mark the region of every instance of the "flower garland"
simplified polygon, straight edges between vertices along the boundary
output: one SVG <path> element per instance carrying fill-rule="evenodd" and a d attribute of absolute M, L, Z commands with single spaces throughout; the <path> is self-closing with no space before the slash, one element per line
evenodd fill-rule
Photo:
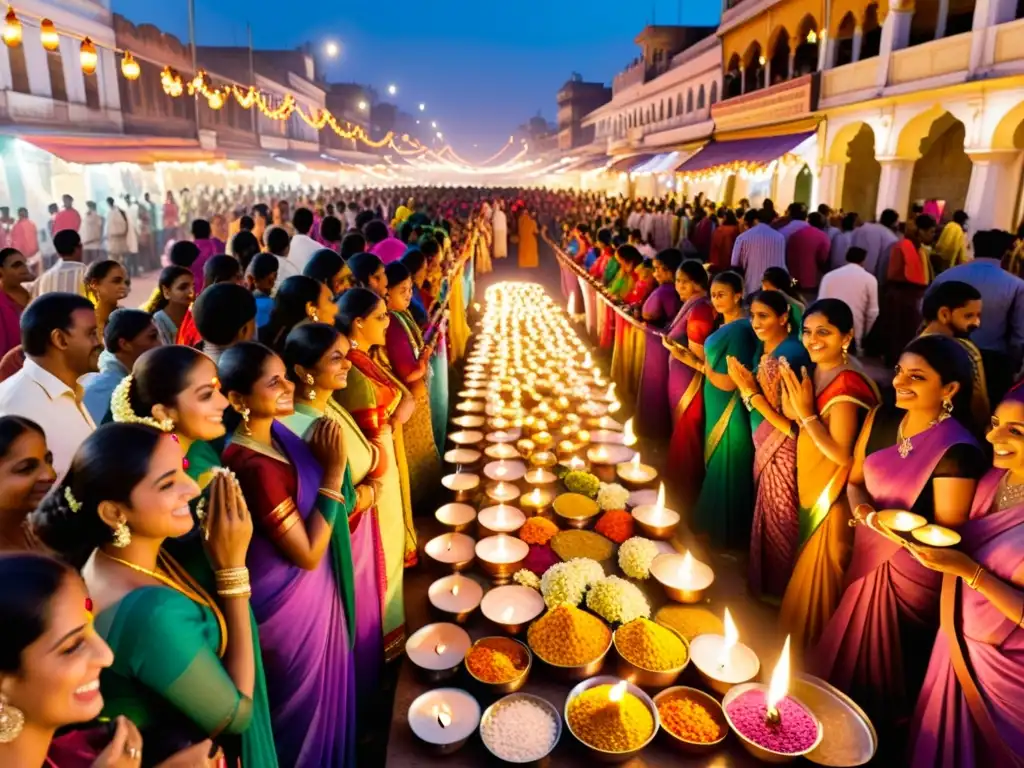
<path fill-rule="evenodd" d="M 130 401 L 130 391 L 133 380 L 133 375 L 129 374 L 114 389 L 111 399 L 111 413 L 114 421 L 120 423 L 133 423 L 146 425 L 157 429 L 162 432 L 173 432 L 175 425 L 172 419 L 156 419 L 151 416 L 145 416 L 141 417 L 134 413 Z"/>

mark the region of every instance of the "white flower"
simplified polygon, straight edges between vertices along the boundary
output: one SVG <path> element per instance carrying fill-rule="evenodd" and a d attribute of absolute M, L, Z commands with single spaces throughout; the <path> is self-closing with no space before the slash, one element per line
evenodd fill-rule
<path fill-rule="evenodd" d="M 650 569 L 652 561 L 660 553 L 654 541 L 646 538 L 635 536 L 623 542 L 619 549 L 618 558 L 619 566 L 627 576 L 637 579 L 647 579 L 650 575 Z"/>
<path fill-rule="evenodd" d="M 616 483 L 602 483 L 597 495 L 597 501 L 600 508 L 605 511 L 614 510 L 625 510 L 630 493 L 627 489 Z"/>

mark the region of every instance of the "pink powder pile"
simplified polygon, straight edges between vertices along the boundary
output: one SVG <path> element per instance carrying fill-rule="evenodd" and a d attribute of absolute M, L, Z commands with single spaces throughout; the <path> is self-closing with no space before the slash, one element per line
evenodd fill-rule
<path fill-rule="evenodd" d="M 562 561 L 549 545 L 541 545 L 531 544 L 529 547 L 529 552 L 523 563 L 523 568 L 528 569 L 540 577 L 549 567 Z"/>
<path fill-rule="evenodd" d="M 783 698 L 778 707 L 781 721 L 774 725 L 764 721 L 767 709 L 766 694 L 764 690 L 750 690 L 740 695 L 728 705 L 727 712 L 737 729 L 742 735 L 760 746 L 779 753 L 792 754 L 802 753 L 811 747 L 817 739 L 817 724 L 806 709 L 789 697 Z"/>

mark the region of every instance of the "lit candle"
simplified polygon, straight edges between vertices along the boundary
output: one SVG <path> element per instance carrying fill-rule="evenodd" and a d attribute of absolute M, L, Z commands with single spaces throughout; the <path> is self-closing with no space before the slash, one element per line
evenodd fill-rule
<path fill-rule="evenodd" d="M 482 432 L 475 430 L 465 430 L 453 432 L 449 436 L 450 440 L 457 445 L 470 445 L 477 444 L 483 441 L 484 437 Z"/>
<path fill-rule="evenodd" d="M 525 481 L 531 485 L 537 486 L 544 485 L 548 485 L 556 482 L 557 476 L 553 472 L 541 467 L 537 467 L 528 471 L 524 476 Z"/>
<path fill-rule="evenodd" d="M 489 484 L 486 489 L 486 495 L 493 501 L 499 503 L 505 503 L 512 502 L 520 496 L 520 492 L 517 486 L 513 483 L 500 482 Z"/>
<path fill-rule="evenodd" d="M 456 570 L 461 570 L 470 564 L 474 556 L 474 539 L 466 534 L 458 533 L 447 533 L 435 537 L 427 542 L 424 549 L 427 556 L 438 563 L 451 567 Z"/>
<path fill-rule="evenodd" d="M 447 475 L 442 478 L 442 484 L 448 489 L 454 492 L 456 501 L 462 502 L 467 501 L 472 494 L 478 487 L 480 483 L 480 477 L 474 473 L 459 472 Z"/>
<path fill-rule="evenodd" d="M 468 617 L 479 605 L 483 596 L 483 590 L 479 583 L 456 573 L 441 578 L 432 583 L 428 589 L 428 598 L 432 606 L 442 613 L 454 615 L 454 620 L 458 623 L 464 623 Z"/>
<path fill-rule="evenodd" d="M 529 545 L 517 538 L 504 534 L 499 534 L 482 539 L 476 545 L 476 554 L 484 571 L 497 581 L 505 581 L 519 568 L 529 552 Z"/>
<path fill-rule="evenodd" d="M 894 531 L 904 533 L 908 533 L 918 528 L 924 527 L 927 523 L 926 519 L 920 515 L 911 512 L 899 510 L 884 510 L 877 513 L 877 520 L 879 524 Z"/>
<path fill-rule="evenodd" d="M 766 722 L 777 723 L 781 721 L 778 706 L 788 691 L 790 672 L 790 636 L 787 635 L 782 652 L 770 680 L 766 702 L 767 706 L 765 716 Z"/>
<path fill-rule="evenodd" d="M 480 459 L 482 454 L 478 450 L 467 448 L 455 448 L 446 452 L 444 456 L 446 463 L 461 465 L 470 465 L 476 463 Z"/>
<path fill-rule="evenodd" d="M 691 640 L 690 649 L 691 659 L 703 679 L 712 689 L 721 694 L 726 693 L 732 686 L 748 682 L 756 677 L 760 667 L 760 662 L 755 652 L 747 646 L 739 642 L 739 634 L 727 608 L 724 617 L 724 635 L 712 634 L 698 635 Z"/>
<path fill-rule="evenodd" d="M 934 524 L 930 524 L 919 528 L 914 529 L 911 534 L 915 540 L 923 544 L 934 547 L 953 547 L 960 543 L 961 539 L 961 535 L 957 532 L 943 526 Z"/>
<path fill-rule="evenodd" d="M 588 468 L 587 462 L 578 456 L 572 456 L 563 464 L 571 471 L 582 471 Z"/>
<path fill-rule="evenodd" d="M 502 503 L 495 506 L 487 507 L 481 510 L 477 517 L 479 525 L 484 529 L 486 534 L 495 533 L 512 533 L 519 530 L 525 522 L 526 518 L 522 511 Z"/>
<path fill-rule="evenodd" d="M 680 514 L 665 507 L 665 490 L 663 482 L 659 485 L 658 498 L 654 506 L 645 505 L 634 508 L 632 514 L 644 534 L 651 538 L 662 540 L 671 538 L 680 520 Z"/>
<path fill-rule="evenodd" d="M 465 630 L 453 623 L 434 623 L 425 625 L 410 636 L 406 643 L 405 651 L 409 658 L 419 670 L 431 673 L 454 673 L 463 659 L 471 644 L 471 639 Z M 436 679 L 440 675 L 432 675 Z"/>
<path fill-rule="evenodd" d="M 524 476 L 526 472 L 526 465 L 521 461 L 509 461 L 502 459 L 489 463 L 484 468 L 484 474 L 489 478 L 496 481 L 515 482 Z"/>
<path fill-rule="evenodd" d="M 516 584 L 493 587 L 486 593 L 480 606 L 481 612 L 485 618 L 503 627 L 507 631 L 516 634 L 527 624 L 539 616 L 546 608 L 543 598 L 537 590 Z"/>
<path fill-rule="evenodd" d="M 710 566 L 694 559 L 688 550 L 682 555 L 671 553 L 664 553 L 655 557 L 651 565 L 651 574 L 665 589 L 667 596 L 672 600 L 683 603 L 695 603 L 703 599 L 704 593 L 714 581 L 714 571 Z"/>
<path fill-rule="evenodd" d="M 459 530 L 469 525 L 476 517 L 476 511 L 472 506 L 462 503 L 449 503 L 438 508 L 435 512 L 435 518 L 441 523 L 447 527 L 457 530 Z"/>
<path fill-rule="evenodd" d="M 446 753 L 465 742 L 477 729 L 480 719 L 480 708 L 475 698 L 463 690 L 454 688 L 441 688 L 428 691 L 413 701 L 408 713 L 409 725 L 415 736 L 427 745 Z"/>
<path fill-rule="evenodd" d="M 484 424 L 485 418 L 480 415 L 465 415 L 452 418 L 452 423 L 462 428 L 474 428 L 482 426 Z"/>
<path fill-rule="evenodd" d="M 623 445 L 628 446 L 636 445 L 637 438 L 633 430 L 633 418 L 629 418 L 625 423 L 622 440 Z"/>
<path fill-rule="evenodd" d="M 616 466 L 616 470 L 618 477 L 624 481 L 628 486 L 633 487 L 641 486 L 654 480 L 657 476 L 657 471 L 653 466 L 642 464 L 640 454 L 636 453 L 630 462 L 621 463 Z"/>
<path fill-rule="evenodd" d="M 520 507 L 534 515 L 542 514 L 546 510 L 553 500 L 554 496 L 553 492 L 536 486 L 532 491 L 520 497 L 519 500 Z"/>
<path fill-rule="evenodd" d="M 519 453 L 514 446 L 505 443 L 499 443 L 488 445 L 484 452 L 489 458 L 496 459 L 513 459 L 519 457 Z"/>

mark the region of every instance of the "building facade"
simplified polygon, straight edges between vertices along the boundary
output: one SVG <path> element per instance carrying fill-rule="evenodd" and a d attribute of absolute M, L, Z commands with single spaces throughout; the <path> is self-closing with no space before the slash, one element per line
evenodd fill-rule
<path fill-rule="evenodd" d="M 594 127 L 592 123 L 584 127 L 582 123 L 585 116 L 607 103 L 612 98 L 612 90 L 602 83 L 584 81 L 580 75 L 574 74 L 557 93 L 557 105 L 558 147 L 562 152 L 576 149 L 594 142 Z"/>

